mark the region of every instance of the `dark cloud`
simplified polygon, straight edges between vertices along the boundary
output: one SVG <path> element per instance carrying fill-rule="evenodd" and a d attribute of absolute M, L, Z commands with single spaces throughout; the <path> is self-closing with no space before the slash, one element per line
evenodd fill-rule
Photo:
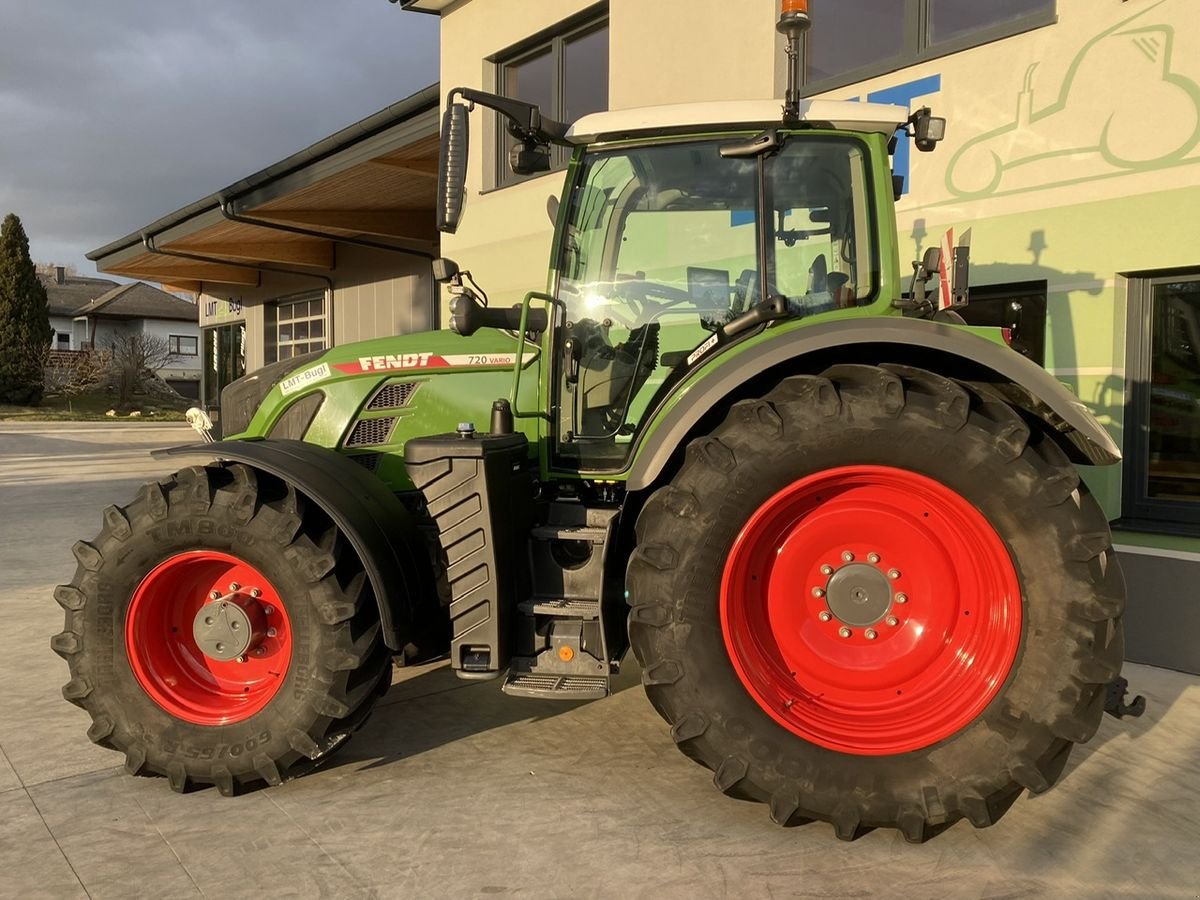
<path fill-rule="evenodd" d="M 437 80 L 437 18 L 401 10 L 385 0 L 107 0 L 103 2 L 0 0 L 0 214 L 15 211 L 24 221 L 36 260 L 75 264 L 85 274 L 94 270 L 83 254 L 280 159 Z"/>

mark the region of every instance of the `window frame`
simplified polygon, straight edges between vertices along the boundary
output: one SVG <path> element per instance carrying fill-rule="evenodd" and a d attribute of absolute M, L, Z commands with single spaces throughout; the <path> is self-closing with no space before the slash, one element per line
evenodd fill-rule
<path fill-rule="evenodd" d="M 198 336 L 171 334 L 168 337 L 168 344 L 169 352 L 175 356 L 182 356 L 191 357 L 199 355 L 199 340 Z M 193 348 L 191 351 L 182 350 L 184 341 L 191 341 Z"/>
<path fill-rule="evenodd" d="M 315 341 L 311 336 L 298 340 L 293 337 L 285 341 L 280 340 L 279 331 L 281 323 L 280 313 L 282 309 L 305 302 L 322 301 L 322 311 L 320 315 L 309 315 L 297 318 L 289 318 L 282 320 L 282 324 L 312 323 L 319 320 L 322 324 L 321 348 L 314 348 L 309 346 L 300 353 L 307 353 L 315 349 L 322 350 L 330 348 L 333 344 L 330 326 L 331 302 L 330 292 L 322 290 L 292 294 L 274 299 L 268 304 L 264 335 L 264 356 L 269 363 L 276 362 L 299 355 L 295 349 L 298 344 L 310 345 Z M 294 350 L 287 357 L 280 356 L 280 349 L 285 346 Z"/>
<path fill-rule="evenodd" d="M 566 45 L 601 29 L 610 29 L 608 0 L 580 12 L 506 49 L 490 59 L 496 94 L 508 96 L 508 74 L 510 69 L 549 51 L 552 65 L 552 109 L 543 111 L 548 117 L 562 121 L 564 116 L 566 72 Z M 519 176 L 512 172 L 508 160 L 509 151 L 515 140 L 508 132 L 505 118 L 498 113 L 493 113 L 494 165 L 491 175 L 490 189 L 497 190 L 523 183 L 550 174 L 563 172 L 570 163 L 573 148 L 556 146 L 551 147 L 552 161 L 550 171 L 536 175 Z M 610 30 L 609 61 L 611 67 L 611 34 Z"/>
<path fill-rule="evenodd" d="M 1147 491 L 1150 473 L 1149 446 L 1150 381 L 1152 373 L 1154 332 L 1154 291 L 1158 285 L 1183 282 L 1200 282 L 1200 267 L 1147 273 L 1131 277 L 1129 283 L 1126 346 L 1125 398 L 1123 452 L 1125 463 L 1123 472 L 1121 518 L 1116 525 L 1131 530 L 1194 536 L 1200 536 L 1200 501 L 1164 501 L 1151 498 Z"/>
<path fill-rule="evenodd" d="M 930 7 L 932 0 L 897 0 L 904 4 L 903 46 L 898 54 L 888 59 L 868 64 L 832 77 L 810 81 L 807 68 L 810 31 L 804 38 L 804 54 L 802 95 L 808 97 L 898 71 L 914 65 L 954 54 L 1058 23 L 1058 0 L 1053 0 L 1055 9 L 1026 15 L 1008 22 L 1001 22 L 964 35 L 937 43 L 932 43 Z"/>

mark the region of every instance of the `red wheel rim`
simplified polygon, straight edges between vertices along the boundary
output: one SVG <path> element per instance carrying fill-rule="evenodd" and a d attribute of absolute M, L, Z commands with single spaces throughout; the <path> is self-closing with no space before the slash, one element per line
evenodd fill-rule
<path fill-rule="evenodd" d="M 888 466 L 854 466 L 829 470 L 798 480 L 766 501 L 742 528 L 728 557 L 722 583 L 720 613 L 725 643 L 737 675 L 758 704 L 782 726 L 804 739 L 832 750 L 859 755 L 887 755 L 917 750 L 949 737 L 972 722 L 996 695 L 1012 667 L 1020 641 L 1021 597 L 1018 579 L 1005 545 L 982 514 L 958 493 L 925 476 Z"/>
<path fill-rule="evenodd" d="M 161 708 L 177 718 L 200 725 L 223 725 L 241 722 L 262 710 L 274 698 L 285 678 L 292 655 L 291 624 L 276 590 L 256 568 L 229 554 L 213 551 L 190 551 L 168 558 L 146 575 L 134 593 L 126 617 L 125 640 L 128 658 L 138 683 Z M 253 625 L 251 637 L 240 659 L 221 660 L 204 653 L 192 630 L 203 607 L 213 602 L 215 597 L 238 606 Z"/>

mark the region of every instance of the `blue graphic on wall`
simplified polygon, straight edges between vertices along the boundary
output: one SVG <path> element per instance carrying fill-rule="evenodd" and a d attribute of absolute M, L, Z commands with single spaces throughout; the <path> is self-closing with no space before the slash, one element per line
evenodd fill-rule
<path fill-rule="evenodd" d="M 940 73 L 923 78 L 867 94 L 867 102 L 899 105 L 911 111 L 914 100 L 940 92 L 942 80 Z M 912 140 L 905 131 L 898 133 L 898 144 L 893 160 L 893 173 L 904 178 L 903 194 L 909 193 L 910 187 Z"/>

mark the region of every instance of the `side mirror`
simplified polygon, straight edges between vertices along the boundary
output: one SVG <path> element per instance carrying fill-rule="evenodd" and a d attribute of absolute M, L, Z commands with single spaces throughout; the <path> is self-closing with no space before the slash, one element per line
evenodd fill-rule
<path fill-rule="evenodd" d="M 439 160 L 437 226 L 440 232 L 452 234 L 456 232 L 463 213 L 469 144 L 469 108 L 463 103 L 450 103 L 447 108 L 443 118 L 440 156 Z"/>
<path fill-rule="evenodd" d="M 925 252 L 922 259 L 921 266 L 925 273 L 930 274 L 939 271 L 941 267 L 942 255 L 941 249 L 937 247 L 930 247 Z"/>
<path fill-rule="evenodd" d="M 455 261 L 445 258 L 438 258 L 431 263 L 433 278 L 436 283 L 443 284 L 452 281 L 459 275 L 460 271 L 459 267 Z"/>
<path fill-rule="evenodd" d="M 513 173 L 520 176 L 534 175 L 549 172 L 551 168 L 551 154 L 548 146 L 527 142 L 513 145 L 510 150 L 509 159 L 510 167 Z"/>

